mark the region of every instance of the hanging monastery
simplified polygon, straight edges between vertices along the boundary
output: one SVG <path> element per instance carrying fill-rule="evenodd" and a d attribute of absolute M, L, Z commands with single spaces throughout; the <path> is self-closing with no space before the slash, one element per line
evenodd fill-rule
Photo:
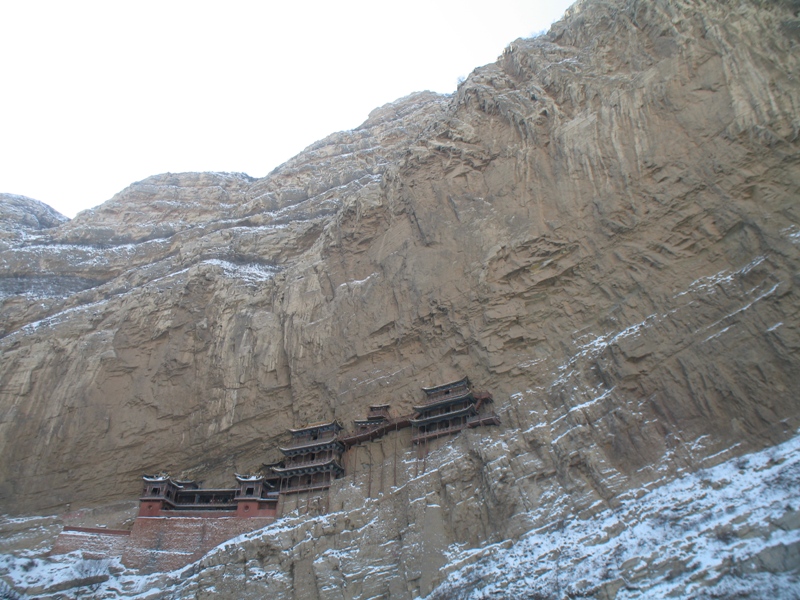
<path fill-rule="evenodd" d="M 130 531 L 71 527 L 65 527 L 51 553 L 58 554 L 80 550 L 86 555 L 119 555 L 126 566 L 148 572 L 172 570 L 189 564 L 227 539 L 261 528 L 293 510 L 323 512 L 328 510 L 328 491 L 335 479 L 352 474 L 355 481 L 357 466 L 355 456 L 351 459 L 352 467 L 347 469 L 348 456 L 355 453 L 359 445 L 411 427 L 411 446 L 416 450 L 418 475 L 419 464 L 427 456 L 429 444 L 438 438 L 455 434 L 465 429 L 500 424 L 499 417 L 490 409 L 493 399 L 491 393 L 475 391 L 467 377 L 457 381 L 424 389 L 425 397 L 411 414 L 392 417 L 390 404 L 371 405 L 365 419 L 354 420 L 355 432 L 346 434 L 340 421 L 317 423 L 289 431 L 291 438 L 280 448 L 283 458 L 278 462 L 263 465 L 259 473 L 251 475 L 234 474 L 236 485 L 230 488 L 202 488 L 196 482 L 173 479 L 168 474 L 144 475 L 138 515 Z M 367 495 L 371 497 L 372 479 L 370 470 Z"/>

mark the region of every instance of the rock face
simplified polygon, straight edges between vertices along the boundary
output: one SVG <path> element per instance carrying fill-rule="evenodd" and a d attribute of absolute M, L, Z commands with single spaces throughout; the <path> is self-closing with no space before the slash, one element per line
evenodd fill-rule
<path fill-rule="evenodd" d="M 0 351 L 0 504 L 6 512 L 59 511 L 65 504 L 95 506 L 136 497 L 140 473 L 160 470 L 217 483 L 269 461 L 286 428 L 336 417 L 349 424 L 377 401 L 405 414 L 420 397 L 419 388 L 469 375 L 478 387 L 492 391 L 504 422 L 499 430 L 478 430 L 438 443 L 422 476 L 405 440 L 388 438 L 359 450 L 360 475 L 338 482 L 330 498 L 337 519 L 295 521 L 296 537 L 258 538 L 248 550 L 241 581 L 256 589 L 300 597 L 407 597 L 431 593 L 443 581 L 446 558 L 458 555 L 465 564 L 503 548 L 522 548 L 531 532 L 628 508 L 627 499 L 689 473 L 788 440 L 800 426 L 797 275 L 800 264 L 800 91 L 799 8 L 794 2 L 590 1 L 579 2 L 543 37 L 513 42 L 496 63 L 477 69 L 452 96 L 418 93 L 378 109 L 358 130 L 330 135 L 259 181 L 240 174 L 163 174 L 135 184 L 102 206 L 50 228 L 4 237 L 0 260 L 3 287 Z M 789 556 L 775 571 L 797 573 L 797 539 L 780 541 Z M 363 560 L 347 562 L 334 549 L 357 537 Z M 402 474 L 373 488 L 378 469 Z M 626 593 L 620 585 L 603 588 L 607 598 Z"/>

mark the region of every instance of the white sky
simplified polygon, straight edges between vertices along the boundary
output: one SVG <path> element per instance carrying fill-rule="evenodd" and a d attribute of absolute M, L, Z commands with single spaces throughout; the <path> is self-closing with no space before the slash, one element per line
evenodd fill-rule
<path fill-rule="evenodd" d="M 315 141 L 333 132 L 358 127 L 372 109 L 410 93 L 426 89 L 446 93 L 455 91 L 458 77 L 495 60 L 509 42 L 547 29 L 570 6 L 572 0 L 407 0 L 401 3 L 351 0 L 306 2 L 165 0 L 66 1 L 0 0 L 0 192 L 21 194 L 46 202 L 67 216 L 103 202 L 133 182 L 158 173 L 190 171 L 242 171 L 259 178 Z"/>

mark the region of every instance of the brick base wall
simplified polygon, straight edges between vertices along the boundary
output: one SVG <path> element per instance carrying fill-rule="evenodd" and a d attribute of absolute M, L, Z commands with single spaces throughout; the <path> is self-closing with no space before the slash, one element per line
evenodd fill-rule
<path fill-rule="evenodd" d="M 227 513 L 223 516 L 206 513 L 197 516 L 155 517 L 138 517 L 130 531 L 66 527 L 59 535 L 50 554 L 65 554 L 79 550 L 85 558 L 100 558 L 121 557 L 124 566 L 146 573 L 169 571 L 183 567 L 197 560 L 217 545 L 237 536 L 264 527 L 276 519 L 271 516 L 259 516 L 247 518 L 238 518 Z"/>
<path fill-rule="evenodd" d="M 65 554 L 76 551 L 81 551 L 84 558 L 90 558 L 94 559 L 121 556 L 127 546 L 131 531 L 97 529 L 74 527 L 66 527 L 58 536 L 50 554 Z"/>
<path fill-rule="evenodd" d="M 182 517 L 140 517 L 136 519 L 122 557 L 123 564 L 127 567 L 137 569 L 145 573 L 168 571 L 180 568 L 197 560 L 214 547 L 231 538 L 261 528 L 274 521 L 271 517 L 240 518 L 232 517 Z"/>

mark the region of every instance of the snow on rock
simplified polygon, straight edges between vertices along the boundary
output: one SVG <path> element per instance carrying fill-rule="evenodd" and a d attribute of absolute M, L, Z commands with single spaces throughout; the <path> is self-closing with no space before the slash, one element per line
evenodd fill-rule
<path fill-rule="evenodd" d="M 443 581 L 427 595 L 428 599 L 519 597 L 563 599 L 581 597 L 630 599 L 752 597 L 798 598 L 800 543 L 800 434 L 785 443 L 688 474 L 652 489 L 632 490 L 616 507 L 603 509 L 587 520 L 574 515 L 549 521 L 515 539 L 507 539 L 477 547 L 455 542 L 435 551 Z M 409 529 L 397 537 L 393 519 L 387 519 L 386 505 L 372 500 L 358 510 L 338 511 L 318 516 L 290 515 L 258 531 L 247 533 L 223 543 L 198 562 L 170 573 L 141 575 L 112 560 L 88 558 L 78 553 L 49 557 L 20 557 L 0 553 L 0 576 L 19 592 L 45 595 L 60 590 L 94 594 L 99 598 L 157 598 L 230 597 L 231 590 L 279 598 L 289 597 L 299 575 L 289 566 L 303 556 L 313 557 L 312 579 L 321 598 L 369 598 L 379 590 L 389 590 L 399 567 L 410 577 L 417 577 L 409 562 L 398 566 L 397 557 L 414 549 L 424 557 L 431 551 L 431 540 L 413 535 Z M 412 479 L 394 494 L 430 489 L 430 482 L 458 460 L 458 452 L 444 447 L 437 457 L 436 470 Z M 437 493 L 412 499 L 423 525 L 442 515 Z M 542 521 L 546 506 L 529 508 L 531 521 Z"/>
<path fill-rule="evenodd" d="M 546 598 L 603 597 L 629 598 L 702 597 L 800 597 L 800 502 L 797 493 L 800 488 L 800 435 L 783 444 L 690 474 L 622 502 L 616 509 L 607 509 L 587 520 L 574 517 L 553 522 L 529 533 L 508 548 L 492 546 L 476 551 L 450 547 L 447 580 L 428 597 L 432 599 L 459 597 L 477 599 L 512 596 Z"/>
<path fill-rule="evenodd" d="M 242 279 L 247 281 L 254 282 L 272 279 L 279 269 L 268 265 L 252 264 L 237 264 L 222 260 L 216 259 L 210 259 L 203 262 L 221 267 L 226 277 Z"/>

